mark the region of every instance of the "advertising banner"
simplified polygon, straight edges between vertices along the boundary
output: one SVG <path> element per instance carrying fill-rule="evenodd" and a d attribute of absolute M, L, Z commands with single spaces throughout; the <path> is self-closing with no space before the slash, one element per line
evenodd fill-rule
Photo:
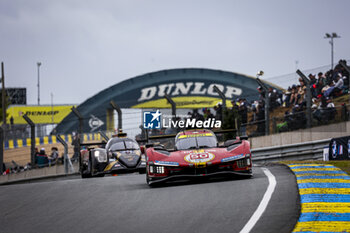
<path fill-rule="evenodd" d="M 350 160 L 350 136 L 346 136 L 346 137 L 333 138 L 330 142 L 329 147 L 329 160 Z"/>
<path fill-rule="evenodd" d="M 11 116 L 13 119 L 13 124 L 28 124 L 23 118 L 25 114 L 36 124 L 57 124 L 61 122 L 71 111 L 72 105 L 54 105 L 52 106 L 10 106 L 7 110 L 8 115 L 7 118 L 7 123 L 10 123 Z"/>

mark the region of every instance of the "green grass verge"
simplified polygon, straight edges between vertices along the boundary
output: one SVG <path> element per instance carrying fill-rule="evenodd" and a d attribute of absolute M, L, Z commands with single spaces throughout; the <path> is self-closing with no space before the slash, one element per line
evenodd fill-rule
<path fill-rule="evenodd" d="M 303 164 L 308 163 L 325 164 L 330 164 L 335 166 L 341 169 L 349 175 L 350 175 L 350 161 L 317 161 L 312 160 L 308 161 L 284 161 L 278 162 L 284 164 L 298 163 Z"/>

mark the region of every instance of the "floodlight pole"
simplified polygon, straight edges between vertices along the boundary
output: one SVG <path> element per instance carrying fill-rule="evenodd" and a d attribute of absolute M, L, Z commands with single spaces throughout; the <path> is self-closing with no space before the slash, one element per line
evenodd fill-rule
<path fill-rule="evenodd" d="M 258 83 L 263 89 L 265 93 L 265 98 L 264 96 L 265 104 L 265 135 L 269 135 L 270 134 L 269 119 L 269 105 L 270 105 L 269 101 L 268 92 L 268 88 L 259 78 L 260 75 L 258 73 L 256 80 Z"/>
<path fill-rule="evenodd" d="M 330 42 L 331 46 L 331 69 L 333 69 L 334 65 L 334 46 L 333 37 L 332 37 Z"/>
<path fill-rule="evenodd" d="M 312 98 L 310 86 L 310 80 L 298 69 L 296 72 L 303 80 L 306 85 L 306 99 L 307 107 L 306 111 L 307 115 L 307 128 L 311 128 L 312 124 L 311 106 Z"/>
<path fill-rule="evenodd" d="M 331 69 L 333 69 L 334 61 L 334 38 L 340 38 L 340 36 L 339 36 L 335 33 L 330 33 L 332 34 L 326 33 L 326 37 L 325 35 L 324 39 L 330 39 L 329 43 L 331 44 Z"/>
<path fill-rule="evenodd" d="M 5 82 L 4 65 L 3 61 L 1 64 L 2 79 L 1 77 L 2 89 L 2 110 L 3 120 L 3 124 L 6 128 L 6 97 Z"/>
<path fill-rule="evenodd" d="M 4 131 L 1 125 L 0 127 L 0 175 L 2 175 L 4 171 L 3 168 L 3 162 L 4 146 Z"/>
<path fill-rule="evenodd" d="M 122 130 L 122 112 L 120 107 L 112 100 L 111 99 L 110 104 L 115 111 L 116 109 L 118 116 L 118 132 L 121 128 Z"/>
<path fill-rule="evenodd" d="M 37 62 L 37 75 L 38 81 L 37 85 L 38 89 L 38 105 L 40 105 L 40 70 L 41 62 Z"/>

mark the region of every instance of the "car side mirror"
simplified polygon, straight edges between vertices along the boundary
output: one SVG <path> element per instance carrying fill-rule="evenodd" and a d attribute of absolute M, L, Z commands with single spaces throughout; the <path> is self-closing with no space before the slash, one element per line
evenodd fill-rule
<path fill-rule="evenodd" d="M 236 140 L 228 140 L 224 142 L 224 147 L 227 147 L 231 145 L 236 143 L 238 141 Z"/>
<path fill-rule="evenodd" d="M 154 148 L 162 149 L 166 149 L 165 148 L 163 144 L 158 144 L 153 146 L 155 147 Z"/>
<path fill-rule="evenodd" d="M 145 152 L 145 146 L 140 146 L 140 150 L 143 155 Z"/>

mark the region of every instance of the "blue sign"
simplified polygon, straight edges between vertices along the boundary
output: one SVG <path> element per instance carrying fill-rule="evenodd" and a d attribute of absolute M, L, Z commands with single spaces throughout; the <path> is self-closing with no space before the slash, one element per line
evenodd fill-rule
<path fill-rule="evenodd" d="M 179 163 L 175 162 L 167 161 L 155 161 L 155 165 L 170 166 L 179 166 Z"/>
<path fill-rule="evenodd" d="M 332 157 L 335 158 L 337 157 L 337 142 L 335 141 L 333 141 L 332 148 Z"/>
<path fill-rule="evenodd" d="M 152 111 L 145 111 L 143 114 L 143 125 L 145 129 L 160 129 L 161 127 L 161 114 L 158 109 L 156 112 Z"/>
<path fill-rule="evenodd" d="M 229 157 L 224 158 L 220 161 L 223 162 L 227 162 L 239 159 L 244 158 L 244 155 L 242 154 L 238 155 L 236 155 Z"/>
<path fill-rule="evenodd" d="M 344 137 L 332 138 L 329 144 L 329 160 L 349 160 L 350 158 L 350 136 L 346 136 Z"/>

